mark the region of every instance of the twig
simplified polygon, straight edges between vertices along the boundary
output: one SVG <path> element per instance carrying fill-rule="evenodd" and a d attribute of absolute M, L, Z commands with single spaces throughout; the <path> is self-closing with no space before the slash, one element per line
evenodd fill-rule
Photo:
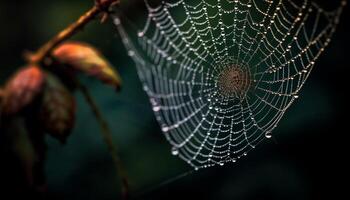
<path fill-rule="evenodd" d="M 103 13 L 105 14 L 109 12 L 109 8 L 114 5 L 118 4 L 121 1 L 117 0 L 98 0 L 94 1 L 96 2 L 94 6 L 88 11 L 84 14 L 76 21 L 67 27 L 55 36 L 41 47 L 35 54 L 27 55 L 26 54 L 26 59 L 27 59 L 29 63 L 36 64 L 40 64 L 46 57 L 50 55 L 51 51 L 60 44 L 74 35 L 79 31 L 83 29 L 85 26 L 87 24 L 96 18 L 99 14 Z M 102 20 L 104 20 L 106 15 L 104 15 Z"/>
<path fill-rule="evenodd" d="M 116 170 L 121 180 L 122 192 L 122 198 L 124 199 L 128 199 L 129 197 L 129 185 L 127 177 L 119 156 L 118 153 L 116 146 L 114 145 L 111 131 L 106 121 L 103 117 L 94 100 L 85 86 L 79 83 L 77 83 L 78 87 L 92 110 L 97 120 L 100 125 L 101 130 L 101 134 L 103 135 L 104 140 L 108 147 L 109 152 L 110 152 L 116 168 Z"/>

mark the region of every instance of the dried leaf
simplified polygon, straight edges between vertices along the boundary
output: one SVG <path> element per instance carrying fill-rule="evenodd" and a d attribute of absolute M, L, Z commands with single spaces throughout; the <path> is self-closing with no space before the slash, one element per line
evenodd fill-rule
<path fill-rule="evenodd" d="M 103 56 L 100 52 L 90 45 L 84 43 L 76 42 L 67 42 L 56 48 L 53 53 L 53 57 L 60 62 L 67 65 L 71 66 L 77 70 L 97 78 L 107 84 L 114 86 L 118 91 L 121 86 L 121 80 L 119 74 L 115 71 L 111 65 Z"/>
<path fill-rule="evenodd" d="M 18 112 L 25 107 L 31 103 L 35 98 L 42 90 L 45 80 L 45 75 L 39 67 L 35 66 L 28 66 L 18 71 L 8 82 L 5 87 L 3 94 L 3 109 L 2 111 L 6 114 L 14 114 Z"/>
<path fill-rule="evenodd" d="M 14 152 L 21 164 L 24 171 L 25 176 L 28 186 L 32 186 L 34 183 L 34 167 L 37 160 L 38 159 L 35 152 L 35 149 L 29 137 L 29 134 L 25 124 L 24 119 L 20 118 L 16 118 L 12 120 L 11 119 L 10 124 L 11 136 L 13 152 Z"/>
<path fill-rule="evenodd" d="M 71 131 L 74 126 L 75 120 L 76 106 L 74 97 L 70 93 L 65 87 L 54 75 L 48 74 L 45 88 L 44 93 L 42 105 L 40 112 L 40 119 L 43 126 L 46 132 L 59 140 L 63 143 L 65 142 L 67 137 L 70 135 Z"/>

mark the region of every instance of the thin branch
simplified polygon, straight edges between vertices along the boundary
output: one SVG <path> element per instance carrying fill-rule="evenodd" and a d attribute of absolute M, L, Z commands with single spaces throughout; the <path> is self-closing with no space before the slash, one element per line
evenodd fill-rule
<path fill-rule="evenodd" d="M 26 59 L 27 59 L 29 63 L 35 64 L 39 64 L 48 56 L 49 56 L 53 49 L 63 42 L 70 38 L 71 37 L 84 28 L 86 24 L 87 24 L 93 20 L 100 14 L 105 14 L 109 12 L 109 8 L 114 5 L 115 5 L 121 2 L 118 0 L 97 0 L 94 2 L 96 2 L 94 6 L 88 11 L 84 14 L 76 21 L 67 27 L 59 33 L 46 43 L 35 53 L 31 55 L 26 55 Z M 105 17 L 107 15 L 104 15 L 104 19 Z"/>
<path fill-rule="evenodd" d="M 114 144 L 113 142 L 112 133 L 106 121 L 103 117 L 96 103 L 85 86 L 79 83 L 78 84 L 78 88 L 79 88 L 90 107 L 97 120 L 100 125 L 101 130 L 101 134 L 103 135 L 104 140 L 108 147 L 109 152 L 110 152 L 116 168 L 116 170 L 121 180 L 122 190 L 122 198 L 124 199 L 128 199 L 129 197 L 129 183 L 124 169 L 122 163 L 118 154 L 117 148 Z"/>

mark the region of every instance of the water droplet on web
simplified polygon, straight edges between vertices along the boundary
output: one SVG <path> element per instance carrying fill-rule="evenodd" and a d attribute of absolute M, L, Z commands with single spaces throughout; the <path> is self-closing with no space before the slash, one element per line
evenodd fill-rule
<path fill-rule="evenodd" d="M 177 155 L 179 154 L 178 148 L 174 147 L 173 146 L 171 151 L 172 155 L 176 156 Z"/>
<path fill-rule="evenodd" d="M 164 126 L 163 128 L 162 126 L 162 131 L 165 132 L 166 132 L 170 129 L 168 127 Z"/>
<path fill-rule="evenodd" d="M 247 154 L 247 152 L 244 152 L 243 155 L 246 156 Z"/>
<path fill-rule="evenodd" d="M 144 33 L 143 32 L 139 32 L 138 35 L 138 37 L 143 37 L 144 35 Z"/>
<path fill-rule="evenodd" d="M 222 162 L 219 163 L 220 166 L 224 166 L 224 163 Z"/>
<path fill-rule="evenodd" d="M 148 87 L 145 85 L 144 84 L 143 89 L 146 93 L 148 91 Z"/>
<path fill-rule="evenodd" d="M 121 23 L 119 18 L 114 18 L 114 23 L 115 25 L 119 25 Z"/>
<path fill-rule="evenodd" d="M 154 98 L 150 98 L 150 101 L 153 106 L 156 106 L 157 104 L 156 100 Z"/>
<path fill-rule="evenodd" d="M 154 106 L 153 109 L 154 112 L 156 112 L 160 111 L 161 107 L 160 109 L 160 106 Z"/>
<path fill-rule="evenodd" d="M 265 137 L 268 139 L 270 139 L 272 136 L 271 132 L 269 131 L 268 130 L 265 134 Z"/>
<path fill-rule="evenodd" d="M 135 54 L 135 52 L 130 50 L 129 52 L 128 50 L 128 56 L 133 57 Z"/>

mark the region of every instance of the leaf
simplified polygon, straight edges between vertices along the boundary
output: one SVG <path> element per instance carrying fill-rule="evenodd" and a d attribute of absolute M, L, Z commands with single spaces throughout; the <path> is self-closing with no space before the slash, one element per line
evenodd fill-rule
<path fill-rule="evenodd" d="M 63 144 L 66 140 L 66 139 L 70 134 L 75 122 L 76 107 L 75 98 L 71 94 L 65 87 L 54 75 L 48 74 L 47 77 L 46 86 L 44 92 L 42 104 L 39 115 L 41 123 L 47 133 L 61 141 Z"/>
<path fill-rule="evenodd" d="M 111 65 L 103 56 L 100 52 L 93 47 L 91 45 L 79 42 L 67 42 L 56 48 L 53 52 L 53 57 L 57 60 L 62 63 L 70 66 L 77 70 L 87 74 L 96 78 L 109 85 L 114 86 L 118 91 L 121 86 L 121 80 L 119 74 L 115 71 Z"/>
<path fill-rule="evenodd" d="M 34 167 L 38 160 L 38 158 L 36 155 L 35 149 L 29 137 L 29 133 L 27 129 L 23 118 L 15 118 L 9 122 L 10 124 L 12 147 L 14 153 L 20 162 L 21 166 L 24 171 L 26 181 L 28 185 L 29 186 L 33 186 L 35 177 L 34 172 Z"/>
<path fill-rule="evenodd" d="M 3 92 L 3 105 L 2 111 L 6 114 L 10 115 L 18 112 L 32 102 L 42 90 L 45 80 L 45 75 L 39 67 L 35 66 L 28 66 L 19 70 L 7 83 Z"/>

